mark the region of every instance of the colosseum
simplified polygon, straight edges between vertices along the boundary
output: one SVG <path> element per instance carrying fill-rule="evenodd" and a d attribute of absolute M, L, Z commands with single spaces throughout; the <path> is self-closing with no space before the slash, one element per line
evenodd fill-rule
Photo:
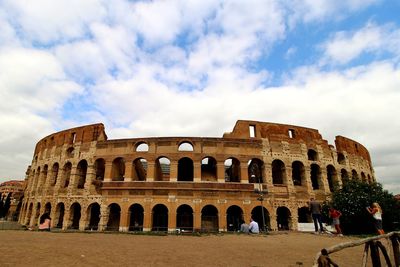
<path fill-rule="evenodd" d="M 367 183 L 375 182 L 369 151 L 359 143 L 342 136 L 335 137 L 335 146 L 328 144 L 316 129 L 282 124 L 241 120 L 236 122 L 232 132 L 223 134 L 223 138 L 197 137 L 157 137 L 108 140 L 103 123 L 73 128 L 49 135 L 38 142 L 34 151 L 33 160 L 26 173 L 27 184 L 19 222 L 32 227 L 38 224 L 39 217 L 46 212 L 50 213 L 53 228 L 99 231 L 189 231 L 205 231 L 209 232 L 226 231 L 237 231 L 242 220 L 248 221 L 251 216 L 259 223 L 261 229 L 278 230 L 297 230 L 299 223 L 310 222 L 307 205 L 311 196 L 322 202 L 330 198 L 331 192 L 350 179 L 359 179 Z"/>

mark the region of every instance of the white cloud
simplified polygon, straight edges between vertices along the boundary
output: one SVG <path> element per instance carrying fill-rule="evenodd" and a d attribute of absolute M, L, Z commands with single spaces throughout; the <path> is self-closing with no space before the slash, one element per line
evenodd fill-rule
<path fill-rule="evenodd" d="M 334 35 L 332 39 L 325 42 L 322 46 L 324 53 L 323 63 L 345 64 L 357 58 L 364 53 L 369 53 L 380 54 L 386 52 L 394 53 L 398 55 L 400 51 L 400 30 L 394 28 L 389 25 L 383 26 L 378 26 L 372 23 L 369 23 L 363 28 L 355 32 L 339 32 Z"/>

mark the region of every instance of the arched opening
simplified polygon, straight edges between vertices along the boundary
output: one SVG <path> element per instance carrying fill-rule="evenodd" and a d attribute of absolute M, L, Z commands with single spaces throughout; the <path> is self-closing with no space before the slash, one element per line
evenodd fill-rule
<path fill-rule="evenodd" d="M 367 180 L 368 178 L 368 183 L 372 183 L 373 181 L 370 175 L 368 173 L 367 178 L 368 176 Z"/>
<path fill-rule="evenodd" d="M 319 183 L 321 175 L 320 168 L 317 164 L 311 164 L 311 168 L 310 173 L 311 171 L 311 177 L 312 187 L 315 191 L 316 190 L 320 188 Z"/>
<path fill-rule="evenodd" d="M 347 163 L 346 162 L 344 154 L 340 153 L 338 153 L 337 158 L 338 163 L 343 165 Z"/>
<path fill-rule="evenodd" d="M 59 165 L 58 163 L 54 163 L 52 168 L 52 172 L 51 176 L 52 174 L 51 181 L 51 186 L 55 186 L 55 183 L 56 185 L 59 169 Z"/>
<path fill-rule="evenodd" d="M 217 181 L 217 163 L 215 159 L 211 157 L 205 157 L 201 162 L 201 180 L 204 181 Z"/>
<path fill-rule="evenodd" d="M 37 203 L 35 216 L 34 219 L 34 224 L 35 226 L 38 222 L 40 216 L 40 212 L 41 204 L 39 203 Z"/>
<path fill-rule="evenodd" d="M 284 184 L 285 171 L 285 167 L 284 163 L 280 160 L 277 160 L 277 159 L 272 162 L 272 176 L 273 184 Z"/>
<path fill-rule="evenodd" d="M 134 160 L 133 164 L 132 173 L 132 180 L 135 181 L 146 181 L 148 164 L 146 159 L 142 158 L 137 158 L 139 159 Z"/>
<path fill-rule="evenodd" d="M 26 219 L 27 220 L 26 224 L 30 224 L 28 223 L 30 222 L 33 210 L 33 203 L 30 203 L 27 214 Z"/>
<path fill-rule="evenodd" d="M 155 181 L 169 181 L 170 179 L 170 161 L 168 158 L 164 157 L 161 157 L 156 160 L 155 173 Z"/>
<path fill-rule="evenodd" d="M 345 184 L 349 181 L 349 177 L 348 173 L 345 169 L 341 169 L 341 179 L 343 184 Z"/>
<path fill-rule="evenodd" d="M 256 207 L 252 209 L 251 214 L 251 218 L 258 223 L 259 227 L 260 230 L 269 229 L 270 229 L 270 218 L 268 210 L 264 207 L 260 206 L 256 206 Z M 263 218 L 263 214 L 264 216 L 264 221 Z M 265 225 L 264 223 L 265 221 Z"/>
<path fill-rule="evenodd" d="M 168 210 L 166 206 L 162 204 L 158 204 L 154 206 L 152 210 L 152 231 L 156 231 L 167 232 L 168 230 Z"/>
<path fill-rule="evenodd" d="M 44 187 L 46 184 L 48 172 L 48 165 L 44 165 L 43 172 L 42 186 Z"/>
<path fill-rule="evenodd" d="M 361 172 L 361 179 L 363 182 L 367 182 L 367 180 L 364 172 Z"/>
<path fill-rule="evenodd" d="M 64 183 L 63 187 L 66 188 L 69 186 L 71 173 L 72 165 L 70 162 L 67 162 L 64 166 L 63 170 L 63 174 L 64 178 L 63 176 Z"/>
<path fill-rule="evenodd" d="M 79 224 L 81 216 L 81 207 L 79 203 L 76 202 L 72 204 L 70 210 L 70 220 L 71 224 L 70 229 L 79 229 Z"/>
<path fill-rule="evenodd" d="M 238 206 L 234 205 L 228 208 L 226 212 L 227 226 L 227 231 L 229 231 L 236 232 L 240 230 L 240 225 L 241 227 L 242 222 L 244 222 L 243 214 L 243 210 Z"/>
<path fill-rule="evenodd" d="M 249 183 L 264 183 L 263 172 L 264 165 L 262 160 L 256 158 L 251 160 L 248 163 L 248 171 Z"/>
<path fill-rule="evenodd" d="M 215 206 L 211 205 L 207 205 L 202 208 L 201 215 L 201 230 L 205 232 L 217 232 L 219 231 L 218 212 L 217 208 Z"/>
<path fill-rule="evenodd" d="M 63 223 L 65 210 L 64 203 L 58 203 L 56 207 L 56 211 L 54 221 L 55 222 L 54 225 L 55 228 L 61 228 L 63 227 Z"/>
<path fill-rule="evenodd" d="M 359 179 L 358 174 L 356 170 L 352 170 L 352 180 L 358 180 Z"/>
<path fill-rule="evenodd" d="M 98 226 L 100 221 L 101 212 L 100 209 L 100 205 L 97 203 L 91 203 L 88 208 L 87 213 L 89 217 L 88 219 L 89 223 L 88 228 L 90 230 L 98 230 Z"/>
<path fill-rule="evenodd" d="M 181 158 L 178 162 L 178 175 L 177 180 L 180 181 L 193 181 L 193 172 L 194 166 L 193 168 L 193 163 L 192 159 L 185 157 L 183 158 Z"/>
<path fill-rule="evenodd" d="M 45 205 L 44 213 L 52 214 L 51 213 L 51 209 L 52 207 L 50 202 L 47 202 Z"/>
<path fill-rule="evenodd" d="M 331 192 L 333 192 L 335 187 L 335 184 L 337 180 L 337 175 L 336 170 L 333 165 L 328 165 L 327 168 L 327 178 L 330 191 Z"/>
<path fill-rule="evenodd" d="M 286 207 L 282 206 L 277 208 L 277 222 L 278 230 L 290 230 L 291 219 L 291 215 L 290 210 Z"/>
<path fill-rule="evenodd" d="M 78 181 L 77 188 L 79 189 L 83 189 L 86 181 L 87 169 L 88 165 L 86 160 L 82 160 L 78 163 L 77 170 Z"/>
<path fill-rule="evenodd" d="M 298 222 L 301 223 L 311 223 L 312 221 L 312 220 L 309 209 L 308 207 L 300 207 L 302 208 L 298 208 Z"/>
<path fill-rule="evenodd" d="M 121 209 L 119 205 L 115 203 L 113 203 L 108 206 L 109 215 L 107 225 L 107 231 L 119 231 Z"/>
<path fill-rule="evenodd" d="M 102 158 L 100 158 L 95 161 L 94 166 L 96 176 L 96 180 L 102 181 L 104 180 L 105 168 L 105 160 Z"/>
<path fill-rule="evenodd" d="M 180 206 L 179 206 L 177 210 L 176 220 L 177 226 L 176 224 L 176 228 L 182 230 L 180 231 L 192 232 L 193 230 L 193 209 L 188 205 L 184 204 Z"/>
<path fill-rule="evenodd" d="M 228 182 L 240 182 L 241 177 L 240 176 L 240 161 L 237 159 L 232 157 L 225 160 L 224 164 L 225 170 L 225 181 Z"/>
<path fill-rule="evenodd" d="M 69 158 L 73 158 L 74 156 L 74 149 L 73 147 L 69 147 L 66 151 L 66 157 Z"/>
<path fill-rule="evenodd" d="M 184 142 L 180 143 L 180 144 L 178 148 L 178 151 L 194 151 L 193 145 L 191 143 L 187 142 Z"/>
<path fill-rule="evenodd" d="M 139 143 L 136 147 L 136 152 L 147 152 L 149 151 L 149 147 L 147 143 L 141 142 L 143 143 Z"/>
<path fill-rule="evenodd" d="M 313 161 L 317 161 L 318 159 L 318 155 L 316 151 L 312 149 L 309 149 L 307 153 L 308 159 L 308 160 Z"/>
<path fill-rule="evenodd" d="M 125 162 L 123 158 L 119 157 L 115 159 L 114 160 L 112 163 L 112 181 L 124 181 L 125 171 Z"/>
<path fill-rule="evenodd" d="M 144 210 L 140 204 L 134 204 L 130 206 L 129 211 L 129 231 L 143 231 Z"/>
<path fill-rule="evenodd" d="M 305 181 L 305 169 L 303 163 L 299 161 L 294 161 L 292 164 L 292 176 L 293 184 L 296 186 L 302 186 Z"/>

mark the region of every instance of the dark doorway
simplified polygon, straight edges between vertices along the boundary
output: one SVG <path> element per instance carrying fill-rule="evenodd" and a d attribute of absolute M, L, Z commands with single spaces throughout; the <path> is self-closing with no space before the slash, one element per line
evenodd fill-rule
<path fill-rule="evenodd" d="M 130 217 L 129 215 L 130 220 L 129 227 L 129 231 L 143 231 L 144 210 L 140 204 L 132 204 L 134 205 L 130 206 L 129 211 Z"/>
<path fill-rule="evenodd" d="M 233 205 L 228 208 L 226 213 L 227 223 L 227 231 L 230 231 L 235 232 L 239 230 L 240 230 L 240 226 L 243 221 L 243 212 L 241 208 L 239 206 Z"/>
<path fill-rule="evenodd" d="M 168 210 L 166 206 L 162 204 L 158 204 L 152 208 L 152 231 L 158 231 L 167 232 L 168 230 Z"/>
<path fill-rule="evenodd" d="M 119 205 L 114 203 L 110 205 L 109 206 L 109 216 L 107 226 L 107 230 L 110 231 L 119 231 L 120 219 L 120 214 L 121 210 Z"/>
<path fill-rule="evenodd" d="M 100 206 L 98 203 L 94 203 L 90 205 L 88 209 L 90 218 L 89 220 L 89 224 L 88 228 L 91 230 L 98 230 L 98 226 L 100 219 L 100 214 L 101 216 L 100 210 Z"/>
<path fill-rule="evenodd" d="M 204 207 L 203 207 L 201 215 L 201 230 L 205 232 L 217 232 L 219 231 L 218 218 L 218 211 L 216 207 L 212 205 L 208 205 Z"/>
<path fill-rule="evenodd" d="M 180 231 L 192 232 L 193 230 L 193 212 L 192 208 L 188 205 L 181 205 L 177 210 L 177 218 L 176 220 L 177 224 L 176 228 L 182 230 Z"/>

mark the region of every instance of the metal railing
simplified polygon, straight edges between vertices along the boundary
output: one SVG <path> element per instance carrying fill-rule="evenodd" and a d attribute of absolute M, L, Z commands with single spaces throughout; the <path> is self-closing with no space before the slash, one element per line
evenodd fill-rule
<path fill-rule="evenodd" d="M 340 251 L 347 248 L 364 245 L 364 251 L 362 257 L 362 267 L 367 266 L 368 258 L 368 254 L 370 253 L 371 262 L 373 267 L 382 267 L 380 252 L 382 253 L 386 266 L 396 266 L 396 267 L 400 266 L 400 254 L 399 250 L 400 238 L 400 232 L 398 231 L 386 234 L 344 243 L 327 248 L 326 249 L 327 253 L 330 254 Z M 387 239 L 391 245 L 392 253 L 388 253 L 390 249 L 384 246 L 381 241 L 383 239 Z M 318 261 L 320 257 L 324 257 L 319 251 L 317 254 L 312 267 L 318 267 Z"/>

